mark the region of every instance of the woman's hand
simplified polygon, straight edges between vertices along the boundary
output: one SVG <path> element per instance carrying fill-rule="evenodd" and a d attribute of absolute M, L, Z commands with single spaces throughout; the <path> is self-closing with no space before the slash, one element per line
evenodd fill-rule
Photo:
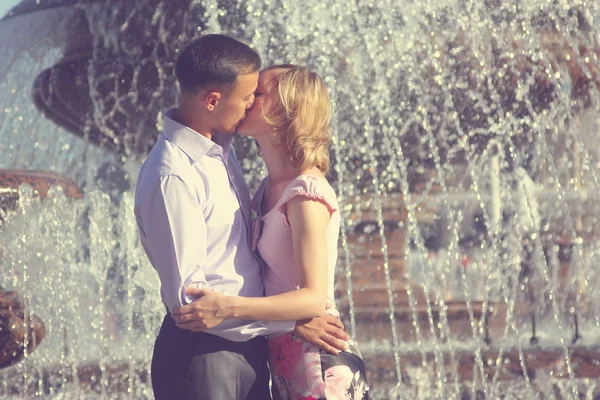
<path fill-rule="evenodd" d="M 335 354 L 348 349 L 348 341 L 351 337 L 343 331 L 344 327 L 342 323 L 338 318 L 331 315 L 327 315 L 323 317 L 313 318 L 309 320 L 297 321 L 293 333 L 302 339 L 316 345 L 330 353 Z"/>
<path fill-rule="evenodd" d="M 186 293 L 192 297 L 198 297 L 192 303 L 179 307 L 174 308 L 171 315 L 179 328 L 190 330 L 195 332 L 199 332 L 216 326 L 229 317 L 225 313 L 230 297 L 209 289 L 197 288 L 187 288 Z"/>

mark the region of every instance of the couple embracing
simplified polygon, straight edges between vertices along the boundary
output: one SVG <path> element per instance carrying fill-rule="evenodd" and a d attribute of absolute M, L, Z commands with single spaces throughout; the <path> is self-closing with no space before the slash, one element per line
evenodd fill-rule
<path fill-rule="evenodd" d="M 161 295 L 167 311 L 155 343 L 151 371 L 155 399 L 285 399 L 369 399 L 363 360 L 342 326 L 334 301 L 334 277 L 340 221 L 337 196 L 325 177 L 329 168 L 330 116 L 331 112 L 328 91 L 321 77 L 307 68 L 288 64 L 262 69 L 260 56 L 248 46 L 226 35 L 205 35 L 189 43 L 178 56 L 175 71 L 181 92 L 179 107 L 165 112 L 163 132 L 140 169 L 135 196 L 135 212 L 142 244 L 161 281 Z M 251 199 L 231 142 L 234 131 L 254 138 L 261 151 L 268 173 Z"/>

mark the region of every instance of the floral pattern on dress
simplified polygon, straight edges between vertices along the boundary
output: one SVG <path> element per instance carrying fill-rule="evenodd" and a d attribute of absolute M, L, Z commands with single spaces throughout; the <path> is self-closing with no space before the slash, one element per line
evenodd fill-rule
<path fill-rule="evenodd" d="M 270 364 L 273 383 L 273 390 L 278 392 L 278 396 L 273 397 L 285 400 L 319 400 L 323 399 L 332 400 L 368 400 L 369 396 L 364 364 L 360 353 L 352 343 L 349 350 L 336 355 L 321 350 L 316 346 L 296 338 L 293 332 L 269 339 Z"/>
<path fill-rule="evenodd" d="M 280 340 L 273 340 L 269 347 L 270 354 L 274 355 L 270 359 L 272 374 L 279 376 L 285 379 L 292 379 L 295 374 L 295 367 L 298 363 L 303 349 L 303 343 L 292 340 L 291 335 L 284 335 L 277 338 Z"/>

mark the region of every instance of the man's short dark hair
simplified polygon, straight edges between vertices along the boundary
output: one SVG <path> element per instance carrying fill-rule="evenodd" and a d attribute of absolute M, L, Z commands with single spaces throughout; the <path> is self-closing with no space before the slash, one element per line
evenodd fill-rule
<path fill-rule="evenodd" d="M 183 49 L 178 58 L 175 67 L 175 73 L 182 92 L 193 94 L 198 93 L 198 91 L 211 85 L 222 85 L 234 88 L 238 76 L 255 72 L 261 69 L 261 60 L 259 54 L 247 45 L 233 38 L 218 34 L 208 34 L 193 40 Z"/>

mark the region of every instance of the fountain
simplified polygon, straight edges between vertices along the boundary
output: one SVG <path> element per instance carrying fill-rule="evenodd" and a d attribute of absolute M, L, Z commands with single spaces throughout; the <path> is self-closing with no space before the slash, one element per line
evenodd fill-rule
<path fill-rule="evenodd" d="M 5 368 L 19 361 L 39 345 L 45 334 L 45 329 L 42 321 L 34 314 L 24 312 L 24 305 L 17 293 L 4 290 L 0 285 L 0 368 Z M 0 170 L 0 222 L 4 219 L 6 213 L 17 208 L 19 203 L 19 187 L 24 184 L 34 189 L 35 196 L 42 198 L 52 195 L 52 187 L 60 187 L 69 197 L 81 199 L 82 195 L 75 183 L 55 174 L 39 171 Z M 0 258 L 5 251 L 9 252 L 12 250 L 0 248 Z"/>
<path fill-rule="evenodd" d="M 266 64 L 290 62 L 312 65 L 327 81 L 334 107 L 331 181 L 339 192 L 343 215 L 336 292 L 346 327 L 363 349 L 374 399 L 490 399 L 509 398 L 594 399 L 600 396 L 600 300 L 593 289 L 600 279 L 594 272 L 600 255 L 598 166 L 600 157 L 596 144 L 599 110 L 600 5 L 582 0 L 551 0 L 335 1 L 324 1 L 152 0 L 15 0 L 15 6 L 0 22 L 0 36 L 5 54 L 0 66 L 3 117 L 0 124 L 0 168 L 32 175 L 35 170 L 53 171 L 74 181 L 84 191 L 81 199 L 72 198 L 64 188 L 50 188 L 51 197 L 38 198 L 35 186 L 20 185 L 18 206 L 3 214 L 0 286 L 23 294 L 25 315 L 37 314 L 46 327 L 45 340 L 19 363 L 0 371 L 0 398 L 44 396 L 50 398 L 151 398 L 149 362 L 153 341 L 163 313 L 157 279 L 140 248 L 132 208 L 132 193 L 140 163 L 160 132 L 162 112 L 176 103 L 177 91 L 172 69 L 177 53 L 191 37 L 204 32 L 221 32 L 242 38 L 256 48 Z M 254 143 L 237 137 L 235 144 L 250 185 L 254 187 L 264 172 Z"/>

